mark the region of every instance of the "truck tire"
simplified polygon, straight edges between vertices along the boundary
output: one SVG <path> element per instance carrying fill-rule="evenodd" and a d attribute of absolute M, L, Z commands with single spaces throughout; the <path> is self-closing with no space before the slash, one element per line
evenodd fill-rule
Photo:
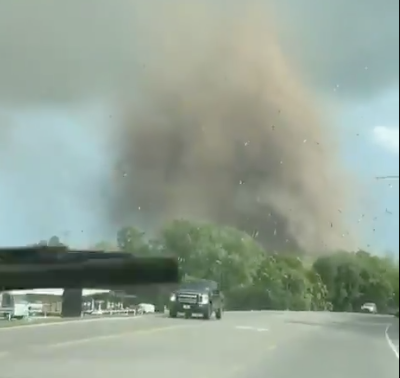
<path fill-rule="evenodd" d="M 203 319 L 206 320 L 210 320 L 212 315 L 213 310 L 212 309 L 212 305 L 210 304 L 207 308 L 206 312 L 203 315 Z"/>
<path fill-rule="evenodd" d="M 177 318 L 177 312 L 173 311 L 170 311 L 169 313 L 169 317 L 172 318 Z"/>

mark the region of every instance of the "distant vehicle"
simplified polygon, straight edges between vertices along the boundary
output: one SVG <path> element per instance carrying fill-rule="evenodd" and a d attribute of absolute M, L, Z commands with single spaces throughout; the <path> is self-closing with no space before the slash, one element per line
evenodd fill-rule
<path fill-rule="evenodd" d="M 15 303 L 13 311 L 11 315 L 12 318 L 21 320 L 22 319 L 28 318 L 30 315 L 30 307 L 28 302 L 23 302 L 21 303 Z"/>
<path fill-rule="evenodd" d="M 9 297 L 9 293 L 1 293 L 0 299 L 2 300 L 0 310 L 1 315 L 5 318 L 9 320 L 16 319 L 22 319 L 30 317 L 30 306 L 29 302 L 25 301 L 20 301 L 16 302 L 14 297 L 10 296 Z"/>
<path fill-rule="evenodd" d="M 155 305 L 146 303 L 142 303 L 138 305 L 138 312 L 144 314 L 156 313 L 155 312 Z"/>
<path fill-rule="evenodd" d="M 375 303 L 364 303 L 361 307 L 361 311 L 365 313 L 377 314 L 377 307 Z"/>
<path fill-rule="evenodd" d="M 224 305 L 224 297 L 217 283 L 213 281 L 201 280 L 182 284 L 175 292 L 171 294 L 169 305 L 169 316 L 172 318 L 176 318 L 179 313 L 183 313 L 186 318 L 191 318 L 193 314 L 198 314 L 202 315 L 204 319 L 209 320 L 215 313 L 216 319 L 221 319 L 222 317 Z"/>
<path fill-rule="evenodd" d="M 15 304 L 15 299 L 13 295 L 12 295 L 8 292 L 0 292 L 0 316 L 4 317 L 6 319 L 12 320 L 11 319 L 13 315 Z"/>

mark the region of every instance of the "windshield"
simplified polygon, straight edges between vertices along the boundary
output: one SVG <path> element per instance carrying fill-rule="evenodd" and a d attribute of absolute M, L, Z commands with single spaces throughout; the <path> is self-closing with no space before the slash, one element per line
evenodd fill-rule
<path fill-rule="evenodd" d="M 188 283 L 184 283 L 180 285 L 179 289 L 182 290 L 209 290 L 211 285 L 209 283 L 205 282 L 190 282 Z"/>
<path fill-rule="evenodd" d="M 34 276 L 30 249 L 25 249 L 26 265 L 21 267 L 0 250 L 0 352 L 0 378 L 75 378 L 89 374 L 94 377 L 199 378 L 373 378 L 398 378 L 399 234 L 399 0 L 0 0 L 0 246 L 58 246 L 57 254 L 90 249 L 93 261 L 106 252 L 123 257 L 114 263 L 92 262 L 99 274 L 89 274 L 89 259 L 69 264 L 80 274 L 67 274 L 66 260 L 59 258 L 57 269 L 49 264 L 36 291 L 24 284 Z M 127 256 L 172 258 L 179 263 L 180 282 L 154 267 L 152 278 L 141 269 L 127 275 Z M 8 287 L 3 271 L 19 272 L 28 272 Z M 52 279 L 64 277 L 64 284 L 52 285 Z M 127 276 L 126 285 L 111 282 Z M 132 285 L 140 277 L 146 284 Z"/>

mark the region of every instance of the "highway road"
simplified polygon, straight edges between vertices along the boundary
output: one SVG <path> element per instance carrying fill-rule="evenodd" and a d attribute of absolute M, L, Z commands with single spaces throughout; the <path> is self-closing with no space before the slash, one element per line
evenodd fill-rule
<path fill-rule="evenodd" d="M 172 319 L 162 316 L 147 316 L 135 318 L 82 321 L 49 325 L 37 325 L 0 329 L 0 378 L 74 378 L 78 377 L 115 378 L 136 377 L 159 378 L 310 378 L 399 378 L 398 343 L 399 334 L 398 320 L 388 316 L 373 315 L 293 312 L 250 312 L 246 313 L 225 313 L 222 321 L 212 320 L 208 321 L 198 320 Z"/>

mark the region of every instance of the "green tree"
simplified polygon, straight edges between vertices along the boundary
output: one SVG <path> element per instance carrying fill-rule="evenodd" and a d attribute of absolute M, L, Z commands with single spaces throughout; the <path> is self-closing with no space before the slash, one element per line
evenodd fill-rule
<path fill-rule="evenodd" d="M 230 227 L 220 227 L 213 224 L 193 223 L 186 221 L 174 221 L 162 230 L 160 238 L 165 253 L 178 257 L 182 271 L 190 276 L 220 281 L 223 286 L 231 288 L 238 286 L 248 285 L 252 283 L 259 263 L 264 252 L 260 246 L 248 235 Z"/>
<path fill-rule="evenodd" d="M 145 237 L 145 233 L 133 227 L 124 227 L 118 231 L 117 236 L 117 243 L 119 250 L 130 253 L 133 253 L 139 255 L 149 255 L 151 251 L 150 250 L 150 246 Z"/>
<path fill-rule="evenodd" d="M 342 252 L 317 259 L 313 266 L 314 271 L 318 273 L 326 286 L 328 291 L 328 299 L 332 303 L 334 311 L 358 311 L 363 303 L 368 302 L 375 302 L 380 312 L 385 312 L 398 306 L 398 277 L 399 271 L 398 264 L 388 258 L 375 256 L 365 251 L 360 251 L 356 253 L 348 253 Z"/>
<path fill-rule="evenodd" d="M 142 256 L 153 256 L 157 255 L 174 256 L 178 258 L 183 280 L 211 279 L 220 282 L 226 296 L 228 308 L 233 309 L 321 310 L 346 311 L 359 311 L 364 302 L 375 302 L 381 312 L 392 311 L 399 308 L 399 266 L 397 261 L 387 257 L 379 257 L 365 251 L 354 253 L 342 251 L 319 257 L 312 262 L 310 257 L 303 259 L 297 251 L 283 255 L 266 250 L 250 235 L 231 227 L 209 223 L 193 222 L 183 219 L 170 222 L 164 225 L 157 236 L 151 239 L 136 227 L 124 227 L 118 231 L 115 244 L 102 241 L 96 244 L 95 249 L 106 251 L 117 250 Z M 168 289 L 152 287 L 148 288 L 135 289 L 138 293 L 161 303 L 160 298 L 166 295 Z M 59 246 L 64 244 L 55 236 L 48 240 L 40 242 L 44 245 Z"/>

